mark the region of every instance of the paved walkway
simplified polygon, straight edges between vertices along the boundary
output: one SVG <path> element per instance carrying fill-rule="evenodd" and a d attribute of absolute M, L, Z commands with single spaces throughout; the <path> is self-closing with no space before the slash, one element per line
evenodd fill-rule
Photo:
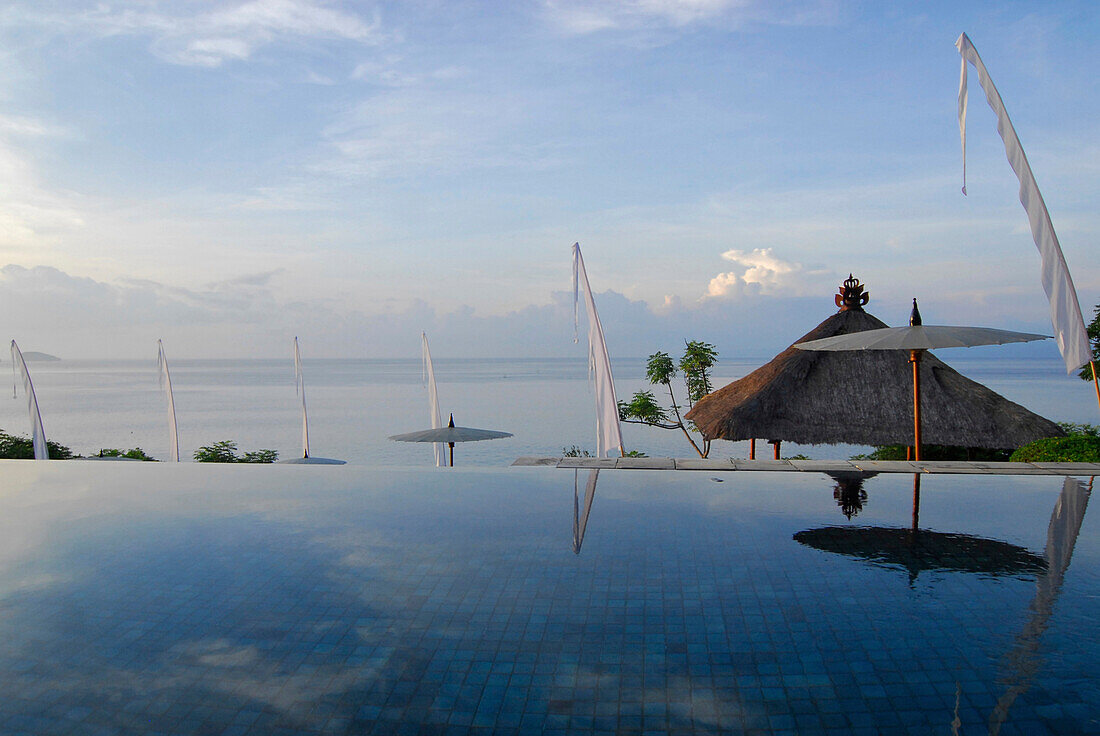
<path fill-rule="evenodd" d="M 597 468 L 667 470 L 812 472 L 817 473 L 842 471 L 888 473 L 915 473 L 994 474 L 1017 475 L 1100 475 L 1100 463 L 1031 463 L 1013 462 L 911 461 L 829 460 L 747 460 L 741 459 L 649 458 L 536 457 L 524 456 L 514 461 L 512 466 L 548 466 L 562 468 Z"/>

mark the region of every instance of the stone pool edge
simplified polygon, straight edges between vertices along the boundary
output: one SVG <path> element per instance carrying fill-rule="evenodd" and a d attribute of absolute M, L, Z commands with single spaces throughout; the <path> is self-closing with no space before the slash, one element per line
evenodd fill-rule
<path fill-rule="evenodd" d="M 545 457 L 533 456 L 522 456 L 513 461 L 512 466 L 601 469 L 739 471 L 806 472 L 850 472 L 956 474 L 1053 475 L 1091 476 L 1100 475 L 1100 463 L 1051 463 L 936 461 L 808 460 L 759 460 L 644 457 L 640 458 Z"/>

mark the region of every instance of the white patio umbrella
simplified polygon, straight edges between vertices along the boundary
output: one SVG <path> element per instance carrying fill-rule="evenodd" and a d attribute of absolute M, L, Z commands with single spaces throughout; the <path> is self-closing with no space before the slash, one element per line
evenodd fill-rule
<path fill-rule="evenodd" d="M 455 443 L 496 439 L 514 436 L 510 433 L 498 431 L 455 426 L 452 413 L 447 427 L 436 428 L 398 435 L 389 436 L 388 439 L 404 442 L 416 442 L 447 443 L 449 450 L 449 464 L 453 468 L 453 455 Z"/>
<path fill-rule="evenodd" d="M 924 351 L 931 349 L 958 347 L 970 347 L 1050 339 L 1047 335 L 1016 332 L 991 328 L 955 326 L 923 326 L 915 298 L 909 326 L 868 330 L 794 344 L 797 349 L 815 351 L 899 350 L 910 350 L 910 362 L 913 368 L 914 404 L 914 459 L 919 461 L 921 441 L 919 364 Z"/>

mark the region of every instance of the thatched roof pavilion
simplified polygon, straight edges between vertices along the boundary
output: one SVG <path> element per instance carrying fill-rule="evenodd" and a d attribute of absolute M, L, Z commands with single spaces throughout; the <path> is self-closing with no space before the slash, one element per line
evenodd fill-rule
<path fill-rule="evenodd" d="M 884 350 L 844 352 L 806 351 L 791 347 L 752 373 L 702 398 L 684 417 L 693 421 L 707 439 L 744 440 L 762 438 L 807 444 L 910 445 L 913 440 L 913 387 L 909 352 Z M 956 372 L 929 352 L 920 363 L 923 443 L 997 449 L 1013 449 L 1037 439 L 1065 434 L 1059 426 Z M 870 297 L 856 279 L 849 277 L 834 298 L 840 310 L 795 342 L 887 327 L 885 323 L 862 310 Z"/>

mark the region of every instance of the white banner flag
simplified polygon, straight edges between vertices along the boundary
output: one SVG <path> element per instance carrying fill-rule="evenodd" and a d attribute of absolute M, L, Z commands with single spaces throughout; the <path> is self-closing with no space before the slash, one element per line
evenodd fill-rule
<path fill-rule="evenodd" d="M 309 458 L 309 447 L 308 420 L 304 380 L 298 340 L 296 336 L 294 338 L 294 359 L 296 390 L 301 399 L 302 419 L 302 430 L 303 458 Z"/>
<path fill-rule="evenodd" d="M 36 396 L 29 372 L 22 354 L 16 343 L 13 339 L 11 345 L 11 353 L 13 364 L 13 374 L 16 370 L 20 371 L 24 390 L 27 397 L 29 415 L 32 428 L 32 441 L 35 460 L 49 460 L 47 442 Z M 13 399 L 16 393 L 13 388 Z"/>
<path fill-rule="evenodd" d="M 179 452 L 176 417 L 174 405 L 174 400 L 170 374 L 167 361 L 162 342 L 158 338 L 158 369 L 160 385 L 166 392 L 169 420 L 170 444 L 169 450 L 170 454 L 169 460 L 173 462 L 179 462 Z"/>
<path fill-rule="evenodd" d="M 1067 373 L 1071 373 L 1092 360 L 1091 348 L 1074 286 L 1047 209 L 1019 140 L 999 94 L 970 39 L 963 33 L 955 43 L 962 57 L 958 106 L 958 116 L 963 155 L 963 195 L 967 194 L 965 176 L 967 84 L 967 63 L 973 64 L 990 106 L 997 117 L 999 134 L 1003 140 L 1009 163 L 1020 183 L 1019 198 L 1028 216 L 1034 241 L 1041 255 L 1041 278 L 1044 290 L 1049 300 L 1055 337 L 1064 360 Z"/>
<path fill-rule="evenodd" d="M 617 402 L 608 352 L 606 347 L 602 325 L 599 319 L 578 243 L 573 245 L 573 274 L 575 321 L 578 308 L 580 286 L 583 288 L 589 323 L 589 368 L 594 381 L 597 416 L 597 457 L 606 457 L 613 450 L 618 450 L 622 455 L 623 447 Z"/>
<path fill-rule="evenodd" d="M 422 354 L 424 378 L 428 388 L 431 425 L 432 429 L 438 429 L 443 427 L 439 406 L 437 389 L 433 366 L 426 333 L 422 331 Z M 444 443 L 433 443 L 436 466 L 443 467 L 447 466 L 446 449 Z"/>

